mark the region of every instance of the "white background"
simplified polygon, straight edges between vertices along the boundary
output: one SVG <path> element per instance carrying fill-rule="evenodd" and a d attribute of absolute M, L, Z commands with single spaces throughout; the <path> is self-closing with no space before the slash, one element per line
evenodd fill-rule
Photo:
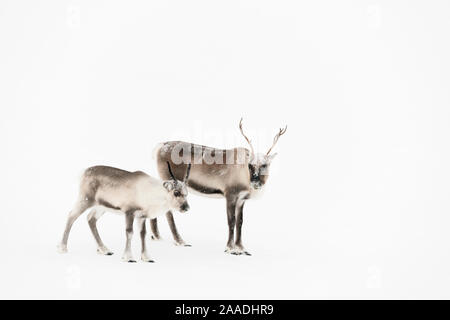
<path fill-rule="evenodd" d="M 450 203 L 450 93 L 449 1 L 208 1 L 2 1 L 0 5 L 0 139 L 1 145 L 0 298 L 398 298 L 450 298 Z M 190 196 L 191 212 L 175 215 L 181 235 L 193 248 L 174 247 L 165 219 L 159 220 L 163 242 L 150 242 L 150 252 L 157 262 L 129 264 L 120 261 L 125 239 L 123 218 L 110 214 L 100 219 L 99 230 L 106 244 L 116 253 L 111 257 L 99 256 L 84 215 L 75 223 L 69 240 L 69 254 L 61 255 L 55 251 L 69 211 L 75 200 L 79 176 L 85 167 L 101 164 L 157 175 L 151 152 L 156 143 L 176 138 L 217 147 L 247 146 L 236 128 L 241 115 L 248 133 L 265 153 L 279 127 L 288 124 L 288 130 L 275 149 L 277 154 L 263 198 L 246 203 L 243 240 L 252 257 L 223 254 L 227 236 L 225 201 Z M 138 258 L 139 240 L 135 233 L 134 252 Z"/>

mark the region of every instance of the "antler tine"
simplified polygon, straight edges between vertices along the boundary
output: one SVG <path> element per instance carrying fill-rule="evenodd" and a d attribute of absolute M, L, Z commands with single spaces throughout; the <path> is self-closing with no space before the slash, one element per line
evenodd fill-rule
<path fill-rule="evenodd" d="M 187 168 L 187 172 L 185 177 L 184 182 L 187 182 L 188 179 L 190 174 L 191 168 L 191 163 L 189 163 Z"/>
<path fill-rule="evenodd" d="M 167 161 L 168 170 L 170 175 L 172 179 L 176 181 L 177 180 L 174 175 L 171 169 L 170 163 Z"/>
<path fill-rule="evenodd" d="M 251 143 L 251 140 L 244 134 L 242 124 L 243 119 L 242 117 L 239 124 L 239 128 L 241 133 L 248 143 L 251 149 L 251 152 L 252 156 L 254 155 L 254 151 L 253 147 Z"/>
<path fill-rule="evenodd" d="M 266 154 L 267 155 L 269 155 L 271 151 L 278 141 L 279 137 L 284 134 L 285 134 L 285 133 L 287 129 L 287 124 L 285 128 L 281 128 L 280 127 L 279 132 L 274 138 L 273 143 L 269 150 Z"/>

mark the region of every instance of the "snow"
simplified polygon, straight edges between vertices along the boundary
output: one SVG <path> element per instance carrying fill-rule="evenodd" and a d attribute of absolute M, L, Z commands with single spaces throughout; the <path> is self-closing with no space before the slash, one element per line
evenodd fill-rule
<path fill-rule="evenodd" d="M 296 261 L 300 253 L 293 243 L 278 247 L 277 241 L 256 241 L 263 234 L 255 228 L 258 223 L 250 209 L 245 223 L 253 225 L 244 231 L 244 243 L 249 251 L 253 253 L 252 257 L 231 255 L 223 253 L 227 235 L 224 203 L 219 200 L 210 201 L 204 198 L 196 197 L 190 205 L 196 207 L 188 214 L 175 214 L 180 232 L 184 238 L 192 247 L 174 247 L 165 219 L 159 224 L 164 241 L 148 240 L 150 256 L 157 261 L 153 264 L 141 262 L 134 264 L 125 263 L 120 260 L 125 241 L 124 221 L 117 216 L 107 213 L 98 222 L 99 231 L 106 245 L 115 253 L 111 256 L 103 256 L 96 253 L 96 247 L 84 214 L 74 223 L 68 244 L 68 253 L 64 254 L 57 253 L 56 248 L 57 241 L 63 230 L 65 214 L 60 215 L 50 232 L 37 229 L 20 242 L 9 242 L 3 252 L 8 258 L 2 262 L 0 297 L 43 298 L 147 298 L 246 298 L 292 296 L 298 292 L 284 290 L 287 281 L 293 279 L 282 275 L 293 274 L 302 268 L 300 260 Z M 133 240 L 133 251 L 135 259 L 140 257 L 139 234 L 135 232 Z M 197 208 L 203 202 L 208 202 L 210 209 L 216 211 L 214 215 Z M 195 225 L 203 225 L 202 232 L 195 232 Z M 24 252 L 16 251 L 18 243 Z"/>
<path fill-rule="evenodd" d="M 27 1 L 25 10 L 22 1 L 0 1 L 1 46 L 0 143 L 2 147 L 0 189 L 2 209 L 0 216 L 0 298 L 109 298 L 168 299 L 370 298 L 450 298 L 450 165 L 450 78 L 448 1 L 433 2 L 370 1 L 369 11 L 367 1 L 164 1 L 142 1 L 133 5 L 112 1 L 73 1 L 79 12 L 78 23 L 69 25 L 65 1 Z M 279 126 L 290 125 L 273 150 L 279 154 L 272 162 L 264 196 L 244 204 L 243 244 L 253 257 L 224 254 L 228 228 L 224 200 L 189 195 L 190 212 L 176 215 L 178 230 L 191 248 L 173 246 L 166 221 L 160 221 L 163 242 L 149 242 L 149 253 L 157 263 L 123 263 L 120 258 L 125 244 L 124 217 L 106 213 L 98 222 L 99 233 L 114 256 L 99 256 L 84 214 L 74 223 L 65 255 L 55 251 L 62 235 L 68 212 L 75 201 L 79 185 L 78 172 L 93 165 L 108 165 L 131 171 L 142 170 L 156 177 L 158 172 L 150 151 L 158 142 L 183 140 L 213 147 L 248 146 L 237 128 L 241 117 L 256 150 L 267 151 Z M 139 258 L 139 234 L 134 232 L 133 257 Z"/>

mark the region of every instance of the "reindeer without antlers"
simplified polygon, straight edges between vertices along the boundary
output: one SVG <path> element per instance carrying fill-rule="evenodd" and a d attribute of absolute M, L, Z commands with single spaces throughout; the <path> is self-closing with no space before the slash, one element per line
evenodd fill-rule
<path fill-rule="evenodd" d="M 226 150 L 213 148 L 180 141 L 172 141 L 159 144 L 155 149 L 155 153 L 159 175 L 163 179 L 168 179 L 171 174 L 167 169 L 166 162 L 170 163 L 174 177 L 181 180 L 185 175 L 188 165 L 192 165 L 189 178 L 186 182 L 188 189 L 199 195 L 226 198 L 226 205 L 229 231 L 225 252 L 237 255 L 251 255 L 244 248 L 241 235 L 243 219 L 243 209 L 245 201 L 255 196 L 267 182 L 270 164 L 276 154 L 270 154 L 279 139 L 287 130 L 287 126 L 279 131 L 274 138 L 272 145 L 266 154 L 255 154 L 251 141 L 244 133 L 241 119 L 239 125 L 240 132 L 249 144 L 250 150 L 243 148 L 235 148 Z M 177 230 L 172 213 L 169 209 L 166 215 L 172 234 L 177 245 L 186 245 Z M 156 218 L 151 220 L 152 239 L 160 239 Z"/>
<path fill-rule="evenodd" d="M 170 210 L 185 212 L 190 209 L 186 198 L 188 193 L 184 182 L 189 176 L 190 166 L 187 167 L 185 178 L 178 181 L 171 173 L 170 163 L 166 162 L 169 177 L 164 182 L 152 177 L 141 171 L 131 172 L 107 166 L 96 166 L 86 169 L 83 174 L 80 185 L 80 189 L 77 202 L 69 214 L 63 236 L 58 248 L 61 253 L 67 252 L 67 242 L 72 225 L 79 216 L 88 209 L 92 208 L 88 216 L 88 223 L 98 246 L 97 253 L 109 256 L 113 254 L 104 244 L 98 232 L 96 225 L 98 219 L 107 211 L 120 213 L 125 216 L 126 228 L 126 244 L 122 260 L 128 262 L 135 262 L 131 250 L 131 241 L 133 233 L 133 224 L 135 217 L 138 221 L 142 249 L 140 258 L 146 262 L 154 262 L 147 253 L 145 240 L 146 234 L 145 221 L 146 217 L 151 219 Z"/>

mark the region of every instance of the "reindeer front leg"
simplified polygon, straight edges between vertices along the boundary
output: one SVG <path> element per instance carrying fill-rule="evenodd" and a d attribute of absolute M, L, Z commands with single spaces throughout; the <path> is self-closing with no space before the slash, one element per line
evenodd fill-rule
<path fill-rule="evenodd" d="M 126 244 L 124 252 L 122 258 L 123 261 L 130 262 L 136 262 L 133 257 L 131 249 L 131 242 L 133 234 L 133 233 L 134 211 L 127 211 L 125 215 L 126 225 Z"/>
<path fill-rule="evenodd" d="M 237 197 L 233 195 L 231 196 L 227 196 L 226 198 L 227 212 L 227 216 L 229 231 L 228 239 L 225 251 L 226 253 L 235 254 L 234 230 L 235 226 L 236 218 L 235 216 Z"/>
<path fill-rule="evenodd" d="M 161 237 L 159 232 L 157 218 L 152 218 L 154 219 L 150 219 L 150 225 L 152 233 L 151 238 L 153 240 L 161 240 Z"/>
<path fill-rule="evenodd" d="M 149 262 L 153 263 L 155 261 L 154 260 L 150 258 L 147 252 L 146 245 L 146 228 L 145 219 L 146 218 L 142 217 L 138 219 L 138 223 L 140 232 L 141 242 L 141 260 L 145 262 Z"/>
<path fill-rule="evenodd" d="M 241 255 L 239 254 L 251 255 L 248 251 L 247 252 L 242 244 L 242 240 L 241 235 L 243 219 L 243 209 L 245 201 L 241 200 L 239 200 L 236 207 L 236 231 L 235 250 L 235 254 Z"/>
<path fill-rule="evenodd" d="M 187 244 L 182 238 L 179 234 L 174 220 L 173 215 L 171 211 L 167 211 L 166 216 L 170 229 L 174 239 L 176 247 L 177 246 L 182 246 L 189 247 L 192 245 Z"/>

